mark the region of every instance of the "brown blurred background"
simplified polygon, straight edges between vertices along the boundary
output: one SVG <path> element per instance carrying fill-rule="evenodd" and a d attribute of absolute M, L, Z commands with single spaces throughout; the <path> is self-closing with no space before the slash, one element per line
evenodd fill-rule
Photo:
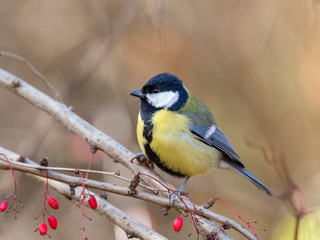
<path fill-rule="evenodd" d="M 281 189 L 280 181 L 272 165 L 267 164 L 261 151 L 248 147 L 243 137 L 252 136 L 266 139 L 285 154 L 293 178 L 303 191 L 309 206 L 317 206 L 319 202 L 320 163 L 319 159 L 320 121 L 320 70 L 319 5 L 318 1 L 277 0 L 265 1 L 234 0 L 218 1 L 151 0 L 147 1 L 69 0 L 42 1 L 36 0 L 0 0 L 0 49 L 21 55 L 33 64 L 63 96 L 65 103 L 73 107 L 73 111 L 134 152 L 139 152 L 135 134 L 136 117 L 139 109 L 138 100 L 129 96 L 128 92 L 139 88 L 151 77 L 161 72 L 170 72 L 179 76 L 187 87 L 201 99 L 213 112 L 219 124 L 227 135 L 248 169 L 273 190 Z M 52 166 L 86 168 L 91 154 L 86 143 L 31 105 L 5 89 L 0 88 L 0 145 L 38 161 L 44 156 L 48 157 Z M 257 233 L 262 239 L 271 239 L 278 222 L 290 212 L 282 202 L 267 196 L 242 177 L 226 170 L 215 170 L 212 174 L 192 178 L 187 188 L 196 204 L 202 204 L 212 197 L 221 197 L 249 221 L 256 221 Z M 29 177 L 16 173 L 23 189 L 19 194 L 24 205 L 15 221 L 13 215 L 0 214 L 0 239 L 42 239 L 33 231 L 41 221 L 32 219 L 41 213 L 44 186 Z M 183 230 L 177 234 L 172 230 L 172 221 L 179 214 L 173 210 L 165 218 L 160 207 L 134 200 L 107 194 L 111 203 L 147 223 L 170 239 L 197 239 L 192 225 L 186 218 Z M 61 209 L 55 214 L 59 222 L 58 231 L 49 233 L 53 239 L 80 239 L 82 235 L 81 226 L 81 210 L 69 201 L 50 190 L 51 194 L 61 202 Z M 99 215 L 87 209 L 85 214 L 94 220 L 86 221 L 88 239 L 124 239 L 114 225 Z M 10 57 L 0 56 L 0 67 L 17 75 L 48 94 L 55 96 L 24 64 Z M 103 154 L 98 154 L 94 160 L 93 168 L 109 171 L 120 169 L 124 176 L 132 177 L 130 173 Z M 13 190 L 12 180 L 9 172 L 0 171 L 0 196 L 5 196 Z M 218 203 L 211 210 L 239 221 L 237 217 L 226 207 Z M 158 171 L 176 187 L 183 182 Z M 230 229 L 230 234 L 236 239 L 245 239 Z M 105 180 L 125 185 L 107 177 Z"/>

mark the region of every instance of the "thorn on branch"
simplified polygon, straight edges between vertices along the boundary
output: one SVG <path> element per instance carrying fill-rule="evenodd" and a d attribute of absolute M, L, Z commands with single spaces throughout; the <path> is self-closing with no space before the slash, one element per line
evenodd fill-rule
<path fill-rule="evenodd" d="M 133 233 L 129 231 L 127 231 L 126 234 L 127 238 L 130 239 L 134 238 L 135 237 Z"/>
<path fill-rule="evenodd" d="M 159 195 L 159 190 L 155 189 L 153 189 L 151 190 L 154 195 Z"/>
<path fill-rule="evenodd" d="M 95 145 L 91 144 L 90 145 L 90 149 L 91 153 L 96 153 L 98 149 Z"/>
<path fill-rule="evenodd" d="M 165 206 L 162 208 L 162 212 L 164 216 L 168 216 L 169 210 L 172 208 L 170 207 Z"/>
<path fill-rule="evenodd" d="M 75 194 L 75 188 L 78 186 L 74 183 L 70 183 L 69 185 L 70 189 L 69 187 L 70 191 L 70 193 L 73 197 Z"/>
<path fill-rule="evenodd" d="M 107 200 L 107 196 L 106 193 L 103 193 L 99 196 L 105 200 Z"/>
<path fill-rule="evenodd" d="M 220 232 L 212 232 L 210 233 L 203 237 L 207 240 L 216 240 L 219 233 Z"/>
<path fill-rule="evenodd" d="M 40 162 L 39 161 L 40 166 L 48 167 L 48 159 L 49 158 L 46 157 L 42 158 Z"/>
<path fill-rule="evenodd" d="M 25 157 L 21 156 L 19 156 L 19 159 L 18 157 L 17 162 L 25 162 Z"/>
<path fill-rule="evenodd" d="M 140 181 L 140 175 L 138 174 L 136 174 L 133 179 L 130 183 L 128 189 L 128 193 L 129 195 L 133 195 L 137 194 L 137 190 L 136 189 Z"/>
<path fill-rule="evenodd" d="M 208 203 L 207 201 L 204 205 L 203 203 L 203 208 L 206 209 L 208 209 L 213 206 L 216 200 L 217 199 L 212 198 L 208 200 Z"/>
<path fill-rule="evenodd" d="M 232 226 L 230 222 L 228 221 L 226 221 L 222 226 L 223 229 L 226 230 L 230 229 Z"/>
<path fill-rule="evenodd" d="M 111 158 L 114 163 L 119 163 L 119 161 L 117 159 L 113 158 Z"/>
<path fill-rule="evenodd" d="M 16 88 L 20 86 L 20 83 L 18 79 L 15 79 L 10 83 L 9 88 L 12 89 Z"/>

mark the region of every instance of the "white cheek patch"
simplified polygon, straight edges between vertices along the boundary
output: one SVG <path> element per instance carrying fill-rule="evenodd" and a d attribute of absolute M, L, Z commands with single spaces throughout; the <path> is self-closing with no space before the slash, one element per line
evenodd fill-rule
<path fill-rule="evenodd" d="M 177 92 L 169 91 L 165 91 L 165 92 L 146 94 L 146 98 L 149 104 L 156 108 L 162 108 L 167 109 L 169 108 L 178 101 L 179 97 L 179 93 L 176 91 Z"/>

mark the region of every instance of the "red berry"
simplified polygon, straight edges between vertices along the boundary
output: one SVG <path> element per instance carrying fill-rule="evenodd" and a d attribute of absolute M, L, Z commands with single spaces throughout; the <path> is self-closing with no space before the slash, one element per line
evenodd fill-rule
<path fill-rule="evenodd" d="M 48 217 L 48 223 L 51 228 L 55 230 L 57 227 L 57 219 L 52 215 Z"/>
<path fill-rule="evenodd" d="M 8 201 L 4 200 L 0 205 L 0 211 L 2 212 L 6 210 L 8 205 Z"/>
<path fill-rule="evenodd" d="M 96 209 L 97 207 L 97 202 L 95 197 L 93 196 L 92 195 L 88 201 L 89 205 L 92 209 Z"/>
<path fill-rule="evenodd" d="M 183 225 L 183 219 L 181 217 L 177 217 L 174 221 L 173 223 L 173 227 L 174 231 L 178 232 L 182 229 Z"/>
<path fill-rule="evenodd" d="M 49 197 L 47 200 L 50 207 L 54 209 L 58 209 L 59 207 L 59 205 L 56 199 L 52 197 Z"/>
<path fill-rule="evenodd" d="M 47 233 L 47 225 L 45 223 L 41 223 L 39 226 L 39 229 L 40 235 L 46 235 Z"/>

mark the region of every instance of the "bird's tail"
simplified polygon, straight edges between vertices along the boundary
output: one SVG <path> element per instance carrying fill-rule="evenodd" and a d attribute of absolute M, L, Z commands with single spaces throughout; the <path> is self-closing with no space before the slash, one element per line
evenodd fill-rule
<path fill-rule="evenodd" d="M 258 179 L 251 173 L 243 167 L 242 166 L 234 165 L 232 166 L 235 171 L 239 173 L 243 176 L 250 180 L 251 182 L 261 190 L 267 193 L 268 195 L 273 196 L 273 193 Z"/>

